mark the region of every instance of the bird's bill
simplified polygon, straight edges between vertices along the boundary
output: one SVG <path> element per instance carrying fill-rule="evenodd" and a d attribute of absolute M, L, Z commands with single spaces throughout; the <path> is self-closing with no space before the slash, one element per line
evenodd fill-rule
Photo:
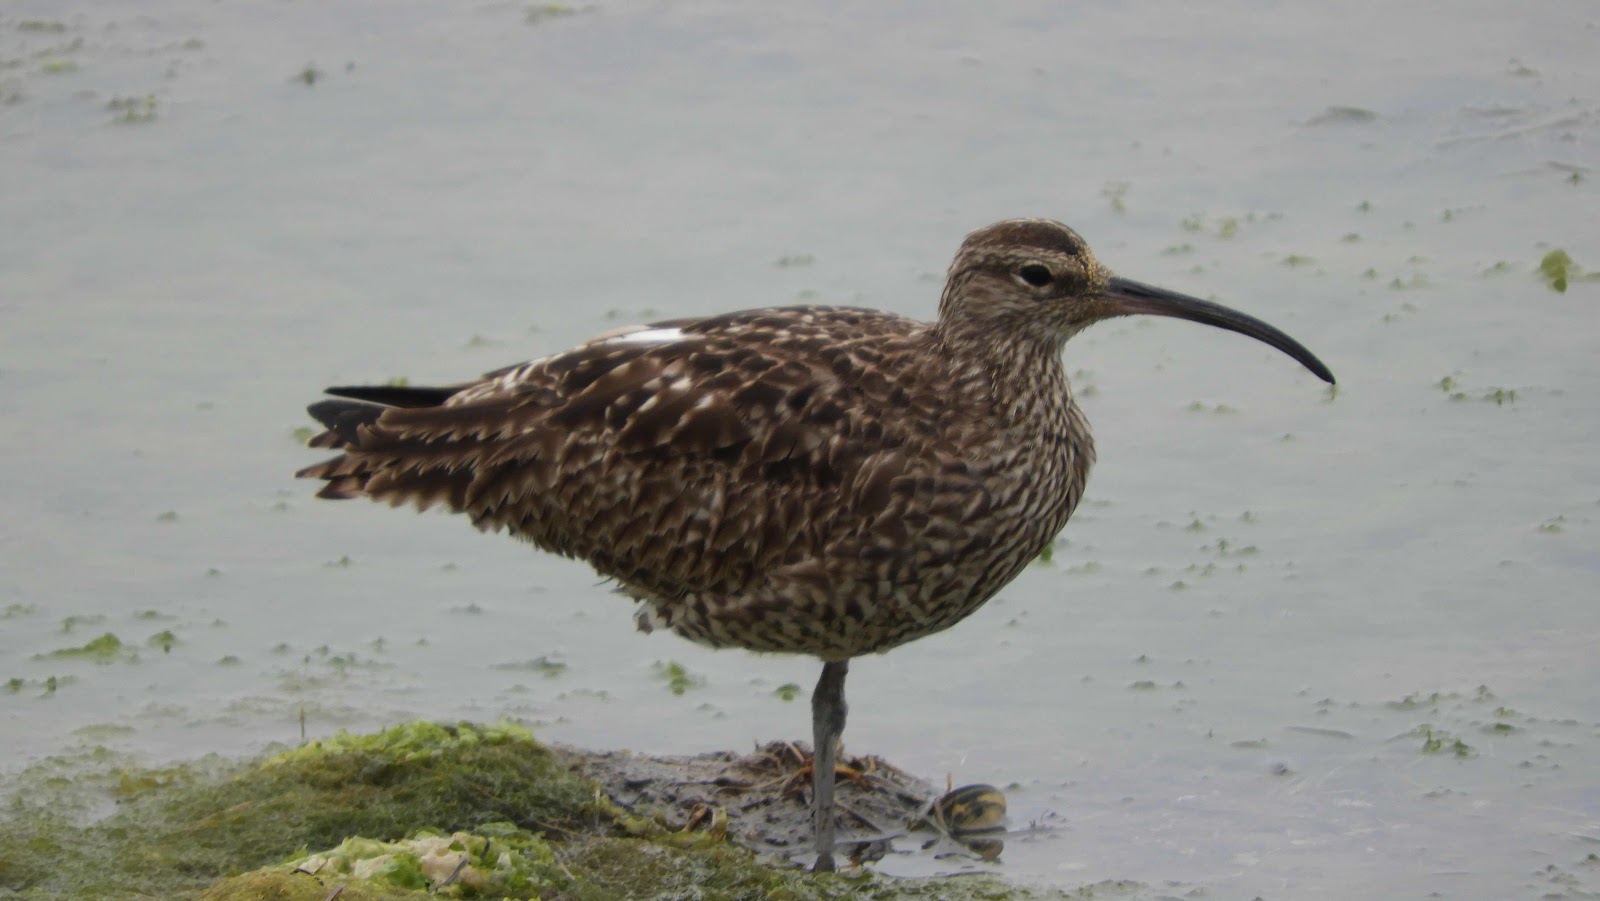
<path fill-rule="evenodd" d="M 1298 361 L 1321 379 L 1331 384 L 1335 382 L 1333 374 L 1314 354 L 1284 332 L 1260 320 L 1224 306 L 1120 277 L 1112 277 L 1102 298 L 1110 306 L 1112 315 L 1146 314 L 1178 318 L 1209 325 L 1243 334 L 1273 346 Z"/>

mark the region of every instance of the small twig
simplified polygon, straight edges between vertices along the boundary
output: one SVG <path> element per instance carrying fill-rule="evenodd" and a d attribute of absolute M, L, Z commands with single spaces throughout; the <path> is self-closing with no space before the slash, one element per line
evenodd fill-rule
<path fill-rule="evenodd" d="M 884 827 L 853 807 L 837 799 L 834 806 L 854 817 L 875 831 L 878 839 L 896 838 L 908 834 L 904 831 L 891 832 Z"/>
<path fill-rule="evenodd" d="M 462 858 L 449 876 L 434 886 L 431 892 L 436 893 L 440 890 L 449 886 L 456 881 L 464 870 L 470 863 L 470 858 L 464 853 Z"/>
<path fill-rule="evenodd" d="M 542 830 L 558 832 L 571 837 L 581 837 L 585 834 L 538 820 L 531 820 L 530 823 Z M 633 813 L 630 809 L 628 812 Z"/>

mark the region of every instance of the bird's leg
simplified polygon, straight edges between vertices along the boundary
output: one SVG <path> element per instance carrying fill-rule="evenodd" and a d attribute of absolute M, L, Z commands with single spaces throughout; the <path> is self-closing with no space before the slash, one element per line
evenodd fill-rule
<path fill-rule="evenodd" d="M 812 697 L 814 752 L 813 781 L 813 809 L 815 846 L 818 856 L 814 869 L 818 872 L 829 872 L 835 869 L 832 853 L 834 838 L 834 795 L 837 746 L 845 724 L 847 709 L 843 690 L 849 660 L 826 661 Z"/>

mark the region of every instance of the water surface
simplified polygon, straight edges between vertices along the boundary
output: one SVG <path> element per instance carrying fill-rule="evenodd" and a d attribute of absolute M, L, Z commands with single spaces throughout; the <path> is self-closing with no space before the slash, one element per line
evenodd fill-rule
<path fill-rule="evenodd" d="M 576 8 L 408 3 L 224 5 L 156 0 L 139 8 L 37 1 L 8 3 L 0 22 L 0 440 L 0 680 L 0 768 L 102 743 L 161 761 L 263 746 L 414 717 L 529 720 L 553 741 L 681 754 L 808 734 L 807 707 L 775 690 L 815 680 L 814 661 L 715 651 L 632 631 L 631 611 L 587 570 L 441 517 L 314 501 L 288 474 L 314 459 L 293 433 L 324 384 L 449 381 L 548 352 L 625 323 L 789 301 L 850 302 L 931 317 L 947 260 L 966 230 L 1014 214 L 1068 220 L 1119 273 L 1235 304 L 1295 334 L 1340 374 L 1337 396 L 1270 348 L 1185 323 L 1128 320 L 1097 327 L 1067 348 L 1102 454 L 1085 503 L 1052 555 L 959 628 L 852 667 L 848 743 L 929 777 L 1009 785 L 1014 836 L 998 869 L 1015 880 L 1071 887 L 1113 878 L 1141 882 L 1152 896 L 1542 898 L 1600 893 L 1600 620 L 1598 283 L 1552 292 L 1534 270 L 1552 248 L 1600 270 L 1594 173 L 1600 82 L 1592 57 L 1600 19 L 1588 3 L 1407 5 L 953 4 L 598 4 Z M 109 633 L 128 647 L 108 663 L 49 656 Z M 703 682 L 675 697 L 654 665 L 671 659 Z M 882 864 L 890 873 L 959 868 L 909 855 Z"/>

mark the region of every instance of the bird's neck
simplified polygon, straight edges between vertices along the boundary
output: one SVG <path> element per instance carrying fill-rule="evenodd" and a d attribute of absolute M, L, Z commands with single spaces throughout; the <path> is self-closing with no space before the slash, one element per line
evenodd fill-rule
<path fill-rule="evenodd" d="M 938 345 L 957 391 L 980 397 L 994 414 L 1008 425 L 1028 430 L 1061 428 L 1074 402 L 1061 357 L 1064 340 L 1054 335 L 1032 333 L 1026 328 L 1009 328 L 999 323 L 946 320 L 940 322 L 930 336 Z"/>

